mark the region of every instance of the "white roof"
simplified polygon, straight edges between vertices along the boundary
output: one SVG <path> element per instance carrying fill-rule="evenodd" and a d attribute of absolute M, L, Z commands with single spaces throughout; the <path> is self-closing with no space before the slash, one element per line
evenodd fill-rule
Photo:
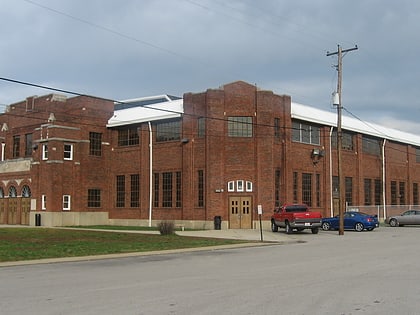
<path fill-rule="evenodd" d="M 160 95 L 158 96 L 148 97 L 133 99 L 117 102 L 115 104 L 122 104 L 139 103 L 151 101 L 152 103 L 147 105 L 139 105 L 134 107 L 116 110 L 114 111 L 114 115 L 108 121 L 107 127 L 114 127 L 139 123 L 182 117 L 183 111 L 183 99 L 179 99 L 173 100 L 166 95 Z M 158 103 L 153 103 L 154 99 Z"/>
<path fill-rule="evenodd" d="M 420 136 L 398 130 L 367 122 L 354 118 L 342 115 L 342 129 L 368 135 L 402 143 L 410 144 L 416 146 L 420 146 Z M 330 112 L 304 105 L 292 102 L 291 107 L 291 114 L 292 118 L 324 125 L 336 127 L 337 125 L 337 113 Z"/>

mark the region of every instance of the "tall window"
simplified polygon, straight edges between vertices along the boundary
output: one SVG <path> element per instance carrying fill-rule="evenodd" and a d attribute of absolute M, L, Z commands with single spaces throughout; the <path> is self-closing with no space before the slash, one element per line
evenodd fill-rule
<path fill-rule="evenodd" d="M 375 188 L 374 186 L 375 193 L 375 197 L 374 195 L 375 201 L 375 205 L 381 205 L 382 189 L 382 184 L 381 180 L 377 179 L 376 178 L 374 182 Z"/>
<path fill-rule="evenodd" d="M 123 175 L 117 175 L 116 178 L 116 207 L 125 207 L 125 176 Z"/>
<path fill-rule="evenodd" d="M 297 172 L 293 172 L 293 202 L 296 203 L 298 202 L 298 174 Z"/>
<path fill-rule="evenodd" d="M 419 196 L 418 183 L 413 183 L 413 203 L 414 205 L 418 205 L 419 203 Z"/>
<path fill-rule="evenodd" d="M 176 207 L 181 207 L 182 205 L 182 187 L 181 172 L 176 172 Z"/>
<path fill-rule="evenodd" d="M 162 205 L 164 207 L 172 207 L 172 173 L 170 172 L 164 172 L 162 175 L 163 182 L 162 183 L 162 198 L 163 196 Z"/>
<path fill-rule="evenodd" d="M 280 138 L 281 133 L 280 126 L 280 119 L 278 118 L 274 118 L 274 134 L 275 138 Z"/>
<path fill-rule="evenodd" d="M 47 199 L 45 194 L 42 194 L 41 197 L 41 210 L 46 210 L 46 205 Z"/>
<path fill-rule="evenodd" d="M 69 195 L 63 195 L 63 210 L 67 211 L 71 210 L 71 196 Z"/>
<path fill-rule="evenodd" d="M 181 138 L 181 120 L 178 119 L 173 121 L 167 122 L 158 123 L 156 126 L 156 141 L 159 142 L 178 140 L 182 139 Z"/>
<path fill-rule="evenodd" d="M 353 195 L 352 178 L 350 177 L 346 177 L 345 180 L 345 199 L 348 205 L 353 205 Z"/>
<path fill-rule="evenodd" d="M 253 133 L 252 117 L 245 117 L 240 116 L 236 117 L 228 117 L 228 136 L 231 137 L 252 137 Z"/>
<path fill-rule="evenodd" d="M 99 189 L 88 189 L 88 207 L 93 208 L 97 208 L 101 207 L 101 190 Z"/>
<path fill-rule="evenodd" d="M 416 158 L 416 162 L 419 163 L 420 163 L 420 148 L 416 148 L 415 150 Z"/>
<path fill-rule="evenodd" d="M 202 170 L 198 170 L 198 207 L 204 207 L 204 171 Z"/>
<path fill-rule="evenodd" d="M 139 207 L 140 205 L 140 179 L 139 174 L 132 174 L 130 177 L 131 182 L 130 187 L 131 185 L 130 202 L 130 206 L 133 207 Z"/>
<path fill-rule="evenodd" d="M 93 156 L 101 156 L 102 154 L 102 135 L 101 133 L 91 132 L 89 134 L 90 145 L 89 154 Z"/>
<path fill-rule="evenodd" d="M 159 190 L 160 186 L 159 179 L 159 173 L 154 173 L 154 207 L 159 207 Z"/>
<path fill-rule="evenodd" d="M 17 136 L 13 136 L 13 158 L 16 158 L 20 156 L 20 137 L 18 134 Z"/>
<path fill-rule="evenodd" d="M 371 179 L 369 179 L 365 178 L 364 181 L 364 205 L 371 205 L 372 196 L 371 195 Z"/>
<path fill-rule="evenodd" d="M 316 174 L 316 205 L 317 207 L 321 207 L 321 185 L 320 174 Z"/>
<path fill-rule="evenodd" d="M 352 151 L 353 149 L 353 134 L 349 132 L 345 131 L 342 131 L 342 149 Z M 331 136 L 331 144 L 332 148 L 337 148 L 337 132 L 338 131 L 334 130 Z"/>
<path fill-rule="evenodd" d="M 26 134 L 25 137 L 25 156 L 31 156 L 32 154 L 32 134 Z"/>
<path fill-rule="evenodd" d="M 310 207 L 312 206 L 312 174 L 308 173 L 303 173 L 302 176 L 302 202 L 304 203 Z"/>
<path fill-rule="evenodd" d="M 340 194 L 340 188 L 339 177 L 337 176 L 333 176 L 332 181 L 332 190 L 333 198 L 338 198 L 340 197 L 339 192 Z"/>
<path fill-rule="evenodd" d="M 201 138 L 205 136 L 205 118 L 201 117 L 199 118 L 198 118 L 197 122 L 198 128 L 197 126 L 198 130 L 198 137 Z"/>
<path fill-rule="evenodd" d="M 317 126 L 312 124 L 299 122 L 300 121 L 293 121 L 292 124 L 292 141 L 310 144 L 315 144 L 319 145 L 320 143 L 320 128 Z"/>
<path fill-rule="evenodd" d="M 396 205 L 397 203 L 397 185 L 396 181 L 391 181 L 391 203 L 392 205 Z"/>
<path fill-rule="evenodd" d="M 71 144 L 64 144 L 64 160 L 72 160 L 73 158 L 73 145 Z"/>
<path fill-rule="evenodd" d="M 42 147 L 42 159 L 44 160 L 48 160 L 48 144 L 43 144 Z"/>
<path fill-rule="evenodd" d="M 139 143 L 139 135 L 137 129 L 138 128 L 125 128 L 127 129 L 122 129 L 118 130 L 118 146 L 131 146 L 138 145 Z"/>
<path fill-rule="evenodd" d="M 399 182 L 399 203 L 400 205 L 404 205 L 406 204 L 405 199 L 405 182 Z"/>
<path fill-rule="evenodd" d="M 274 176 L 275 196 L 275 206 L 277 207 L 281 206 L 280 195 L 280 174 L 281 176 L 280 170 L 276 170 Z"/>
<path fill-rule="evenodd" d="M 363 135 L 362 138 L 362 149 L 363 153 L 375 155 L 379 156 L 381 152 L 381 148 L 380 141 L 379 139 Z"/>

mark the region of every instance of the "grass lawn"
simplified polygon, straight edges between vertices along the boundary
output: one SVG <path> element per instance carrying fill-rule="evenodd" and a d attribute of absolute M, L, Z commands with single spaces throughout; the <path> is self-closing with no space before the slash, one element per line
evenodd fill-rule
<path fill-rule="evenodd" d="M 189 237 L 174 235 L 147 234 L 118 232 L 94 231 L 71 229 L 37 228 L 11 228 L 0 228 L 0 262 L 28 260 L 48 258 L 69 257 L 107 254 L 152 251 L 187 248 L 243 243 L 243 241 L 224 239 L 220 239 L 193 237 Z"/>

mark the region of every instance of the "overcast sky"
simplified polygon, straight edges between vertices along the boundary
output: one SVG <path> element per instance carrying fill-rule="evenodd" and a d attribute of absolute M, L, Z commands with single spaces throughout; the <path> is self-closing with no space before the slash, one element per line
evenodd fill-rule
<path fill-rule="evenodd" d="M 259 1 L 251 0 L 0 0 L 0 77 L 86 94 L 118 100 L 164 94 L 181 96 L 187 92 L 200 92 L 239 80 L 255 84 L 261 89 L 291 95 L 292 101 L 334 112 L 330 96 L 337 86 L 337 56 L 326 57 L 327 51 L 335 52 L 339 44 L 344 50 L 356 46 L 360 49 L 346 53 L 343 59 L 343 87 L 342 100 L 346 115 L 351 114 L 362 120 L 420 134 L 420 61 L 420 0 L 263 0 Z M 20 101 L 31 95 L 46 95 L 50 91 L 0 80 L 0 111 L 6 105 Z"/>

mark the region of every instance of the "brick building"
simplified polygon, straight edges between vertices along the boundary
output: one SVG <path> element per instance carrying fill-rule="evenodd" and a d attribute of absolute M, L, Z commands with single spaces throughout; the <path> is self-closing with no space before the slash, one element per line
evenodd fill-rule
<path fill-rule="evenodd" d="M 69 98 L 53 94 L 41 97 L 31 97 L 22 102 L 10 105 L 6 113 L 0 115 L 1 160 L 0 165 L 0 224 L 21 224 L 53 226 L 103 224 L 128 225 L 154 225 L 162 219 L 172 220 L 187 227 L 202 228 L 213 228 L 214 217 L 221 217 L 223 228 L 255 228 L 258 218 L 256 210 L 259 204 L 263 210 L 262 221 L 268 226 L 273 206 L 285 203 L 304 202 L 327 217 L 336 212 L 338 187 L 336 137 L 335 133 L 336 115 L 292 102 L 290 97 L 259 89 L 252 85 L 240 81 L 200 93 L 185 93 L 182 99 L 166 95 L 116 102 L 84 96 Z M 418 184 L 420 180 L 420 137 L 343 117 L 343 139 L 342 154 L 346 201 L 349 206 L 369 206 L 382 217 L 396 205 L 419 205 Z"/>

